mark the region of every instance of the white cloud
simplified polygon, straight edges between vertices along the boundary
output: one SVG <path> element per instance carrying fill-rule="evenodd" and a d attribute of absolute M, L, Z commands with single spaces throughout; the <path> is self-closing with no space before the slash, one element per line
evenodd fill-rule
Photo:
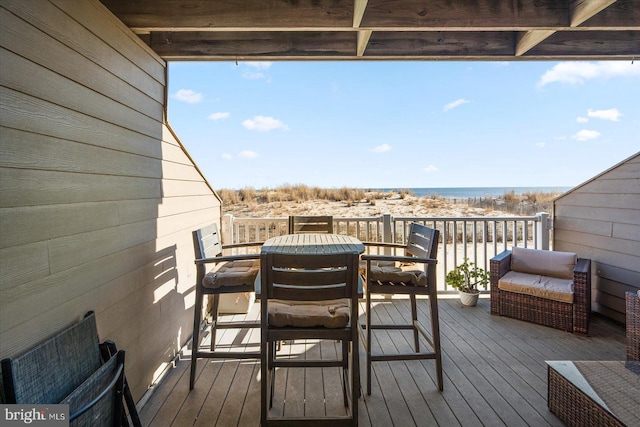
<path fill-rule="evenodd" d="M 255 80 L 266 79 L 267 77 L 264 73 L 247 70 L 242 73 L 242 77 L 245 79 L 250 80 Z"/>
<path fill-rule="evenodd" d="M 230 115 L 230 113 L 226 112 L 215 112 L 217 113 L 213 113 L 208 116 L 208 119 L 215 121 L 228 118 Z"/>
<path fill-rule="evenodd" d="M 427 167 L 423 168 L 423 171 L 427 173 L 430 173 L 438 171 L 438 168 L 436 166 L 432 165 L 428 165 Z"/>
<path fill-rule="evenodd" d="M 581 116 L 577 117 L 576 121 L 579 123 L 586 123 L 590 120 L 586 117 L 582 117 Z"/>
<path fill-rule="evenodd" d="M 273 62 L 263 61 L 249 61 L 242 63 L 252 69 L 243 71 L 242 76 L 244 78 L 250 80 L 266 79 L 267 75 L 261 71 L 268 70 L 271 66 Z"/>
<path fill-rule="evenodd" d="M 280 129 L 287 130 L 288 128 L 285 124 L 278 120 L 272 117 L 256 116 L 251 119 L 243 120 L 242 124 L 245 128 L 250 130 L 265 131 L 269 131 L 275 129 Z"/>
<path fill-rule="evenodd" d="M 471 102 L 465 99 L 461 98 L 451 102 L 444 106 L 443 111 L 447 112 L 461 105 Z"/>
<path fill-rule="evenodd" d="M 174 97 L 179 100 L 191 104 L 195 104 L 201 102 L 203 98 L 202 94 L 189 89 L 180 89 L 175 93 Z"/>
<path fill-rule="evenodd" d="M 383 144 L 375 147 L 374 147 L 373 151 L 377 153 L 380 153 L 389 151 L 393 148 L 389 145 L 387 144 Z"/>
<path fill-rule="evenodd" d="M 248 61 L 242 63 L 245 64 L 250 67 L 255 68 L 259 70 L 265 70 L 270 68 L 273 63 L 268 61 Z"/>
<path fill-rule="evenodd" d="M 613 121 L 617 122 L 620 121 L 620 116 L 622 116 L 618 109 L 614 108 L 613 109 L 603 110 L 596 110 L 588 109 L 587 115 L 592 118 L 597 118 L 605 120 Z"/>
<path fill-rule="evenodd" d="M 581 84 L 590 79 L 599 78 L 608 78 L 620 76 L 629 76 L 640 77 L 640 66 L 635 65 L 627 61 L 609 61 L 587 62 L 569 61 L 555 64 L 552 69 L 545 72 L 538 83 L 540 87 L 550 83 L 556 82 L 574 84 Z"/>
<path fill-rule="evenodd" d="M 600 132 L 593 130 L 585 130 L 583 129 L 578 132 L 571 137 L 574 139 L 580 141 L 586 141 L 594 139 L 599 137 L 600 136 Z"/>
<path fill-rule="evenodd" d="M 233 157 L 230 154 L 226 153 L 222 153 L 221 156 L 222 159 L 225 160 L 229 160 Z"/>
<path fill-rule="evenodd" d="M 546 142 L 537 142 L 535 145 L 540 148 L 544 148 L 546 146 Z"/>
<path fill-rule="evenodd" d="M 257 157 L 258 157 L 258 153 L 248 150 L 244 150 L 239 153 L 239 157 L 249 159 L 253 159 Z"/>

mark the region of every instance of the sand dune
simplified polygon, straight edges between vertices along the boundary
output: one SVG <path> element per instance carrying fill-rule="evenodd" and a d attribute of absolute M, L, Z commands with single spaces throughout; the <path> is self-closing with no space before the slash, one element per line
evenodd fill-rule
<path fill-rule="evenodd" d="M 291 215 L 332 215 L 336 217 L 373 217 L 388 213 L 397 216 L 460 217 L 485 216 L 494 217 L 498 216 L 513 215 L 504 212 L 490 209 L 474 208 L 468 207 L 466 203 L 455 203 L 446 199 L 419 198 L 409 195 L 402 197 L 398 194 L 392 194 L 387 198 L 370 201 L 366 199 L 356 203 L 350 202 L 338 202 L 322 200 L 295 202 L 278 202 L 225 205 L 223 209 L 223 214 L 231 214 L 236 217 L 245 218 L 272 218 L 285 217 Z"/>

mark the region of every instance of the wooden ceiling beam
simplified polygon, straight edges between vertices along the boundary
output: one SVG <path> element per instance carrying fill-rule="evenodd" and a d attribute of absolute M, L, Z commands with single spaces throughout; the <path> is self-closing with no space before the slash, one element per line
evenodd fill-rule
<path fill-rule="evenodd" d="M 367 6 L 368 0 L 355 0 L 354 3 L 353 26 L 353 28 L 359 28 Z"/>
<path fill-rule="evenodd" d="M 371 26 L 355 28 L 350 26 L 346 27 L 235 27 L 208 27 L 204 28 L 198 27 L 136 27 L 130 28 L 135 34 L 148 34 L 152 32 L 260 32 L 299 32 L 318 31 L 325 32 L 329 31 L 336 32 L 352 32 L 360 30 L 368 30 L 376 32 L 404 32 L 437 31 L 443 32 L 450 31 L 461 32 L 466 31 L 470 32 L 493 31 L 514 31 L 523 32 L 545 30 L 578 32 L 597 31 L 633 31 L 640 30 L 640 26 L 632 25 L 626 26 L 618 26 L 614 28 L 609 26 L 586 27 L 582 26 L 578 27 L 567 27 L 563 26 L 557 27 L 504 26 L 490 27 L 379 27 Z"/>
<path fill-rule="evenodd" d="M 356 30 L 359 28 L 367 6 L 368 0 L 354 0 L 354 11 L 353 26 Z M 372 32 L 371 30 L 359 30 L 357 34 L 357 56 L 362 57 L 365 51 Z"/>
<path fill-rule="evenodd" d="M 117 17 L 165 59 L 195 60 L 252 59 L 434 59 L 543 60 L 629 58 L 640 55 L 640 0 L 548 0 L 522 1 L 470 0 L 245 0 L 241 2 L 234 0 L 99 0 Z"/>
<path fill-rule="evenodd" d="M 358 58 L 363 56 L 369 42 L 372 32 L 371 30 L 360 30 L 362 31 L 358 31 L 357 42 L 357 54 Z"/>
<path fill-rule="evenodd" d="M 577 27 L 586 21 L 599 13 L 616 2 L 618 0 L 570 0 L 570 27 Z"/>
<path fill-rule="evenodd" d="M 524 33 L 519 33 L 518 39 L 516 43 L 515 54 L 517 56 L 521 56 L 556 32 L 553 30 L 531 30 Z"/>
<path fill-rule="evenodd" d="M 570 4 L 570 26 L 575 28 L 613 4 L 618 0 L 572 0 Z M 515 55 L 519 57 L 523 55 L 534 47 L 542 42 L 556 32 L 555 30 L 531 30 L 520 34 L 516 44 Z"/>

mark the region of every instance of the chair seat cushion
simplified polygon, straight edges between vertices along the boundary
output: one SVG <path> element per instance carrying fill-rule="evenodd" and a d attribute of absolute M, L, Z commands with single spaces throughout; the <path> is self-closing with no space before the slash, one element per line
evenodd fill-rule
<path fill-rule="evenodd" d="M 530 295 L 551 300 L 569 303 L 573 303 L 574 299 L 573 284 L 572 280 L 554 278 L 540 275 L 509 271 L 498 281 L 498 288 L 501 290 Z"/>
<path fill-rule="evenodd" d="M 370 262 L 372 266 L 388 266 L 392 267 L 396 265 L 397 264 L 393 261 L 389 261 L 371 260 Z M 362 259 L 359 263 L 359 271 L 360 275 L 364 278 L 366 278 L 367 270 L 367 261 Z"/>
<path fill-rule="evenodd" d="M 203 286 L 207 288 L 219 288 L 225 286 L 230 286 L 253 285 L 260 268 L 260 260 L 242 260 L 219 263 L 218 266 L 206 274 L 202 281 Z"/>
<path fill-rule="evenodd" d="M 275 327 L 322 327 L 334 329 L 346 327 L 349 323 L 350 316 L 349 299 L 340 299 L 311 303 L 304 301 L 288 301 L 274 300 L 269 302 L 268 307 L 268 320 L 269 324 Z"/>
<path fill-rule="evenodd" d="M 380 262 L 374 263 L 372 260 L 369 280 L 372 281 L 403 283 L 415 286 L 427 286 L 427 274 L 415 264 L 411 263 L 405 264 L 407 263 Z"/>

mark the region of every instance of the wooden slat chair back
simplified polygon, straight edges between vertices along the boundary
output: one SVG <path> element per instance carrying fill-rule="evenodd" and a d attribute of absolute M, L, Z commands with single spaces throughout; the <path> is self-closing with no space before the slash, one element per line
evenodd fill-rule
<path fill-rule="evenodd" d="M 194 316 L 190 378 L 190 390 L 194 387 L 197 370 L 197 358 L 223 358 L 256 359 L 260 357 L 260 351 L 241 351 L 240 349 L 228 348 L 216 350 L 216 330 L 221 329 L 256 328 L 260 327 L 259 321 L 249 321 L 219 322 L 219 316 L 220 294 L 253 292 L 259 267 L 259 254 L 223 255 L 223 251 L 227 249 L 236 249 L 260 246 L 261 242 L 255 242 L 236 245 L 222 245 L 217 225 L 213 223 L 192 232 L 197 273 L 196 278 L 196 301 L 194 309 Z M 210 350 L 201 349 L 201 332 L 203 324 L 203 304 L 205 295 L 212 295 L 211 317 L 212 315 Z"/>
<path fill-rule="evenodd" d="M 406 245 L 387 243 L 365 243 L 369 249 L 377 247 L 378 253 L 369 253 L 362 256 L 366 274 L 366 315 L 365 324 L 360 326 L 366 355 L 367 385 L 367 393 L 371 395 L 371 378 L 372 362 L 380 361 L 427 359 L 435 359 L 438 389 L 443 391 L 442 363 L 436 283 L 436 271 L 439 231 L 417 223 L 411 223 L 408 234 Z M 411 316 L 411 324 L 377 324 L 372 322 L 372 297 L 376 294 L 390 295 L 402 294 L 410 296 Z M 375 353 L 372 349 L 374 343 L 373 332 L 378 329 L 396 330 L 400 329 L 412 330 L 414 339 L 414 352 L 408 353 L 387 354 Z M 418 322 L 417 295 L 427 295 L 429 300 L 431 330 L 429 332 Z M 386 255 L 379 253 L 388 248 L 404 251 L 404 255 Z M 420 340 L 421 336 L 431 347 L 428 351 L 420 351 Z"/>
<path fill-rule="evenodd" d="M 289 216 L 289 226 L 288 230 L 289 234 L 308 233 L 324 233 L 333 234 L 333 216 Z"/>
<path fill-rule="evenodd" d="M 261 255 L 261 314 L 262 332 L 261 347 L 263 354 L 261 387 L 262 425 L 301 425 L 305 424 L 333 426 L 338 425 L 357 425 L 358 414 L 359 380 L 358 307 L 359 290 L 358 267 L 359 253 L 316 255 L 296 255 L 269 253 Z M 276 367 L 328 367 L 332 366 L 342 367 L 343 396 L 346 413 L 319 418 L 309 417 L 285 418 L 280 414 L 268 414 L 273 402 Z M 278 358 L 275 343 L 297 339 L 341 340 L 342 350 L 340 358 L 316 360 L 306 358 Z"/>
<path fill-rule="evenodd" d="M 17 357 L 3 359 L 1 363 L 4 400 L 9 404 L 69 404 L 69 417 L 70 425 L 109 425 L 114 426 L 129 425 L 123 406 L 123 398 L 125 381 L 124 372 L 124 350 L 118 351 L 103 363 L 101 357 L 101 350 L 96 327 L 95 314 L 89 311 L 84 319 L 34 347 Z M 140 426 L 135 407 L 128 409 L 136 413 L 132 415 L 133 425 Z"/>

